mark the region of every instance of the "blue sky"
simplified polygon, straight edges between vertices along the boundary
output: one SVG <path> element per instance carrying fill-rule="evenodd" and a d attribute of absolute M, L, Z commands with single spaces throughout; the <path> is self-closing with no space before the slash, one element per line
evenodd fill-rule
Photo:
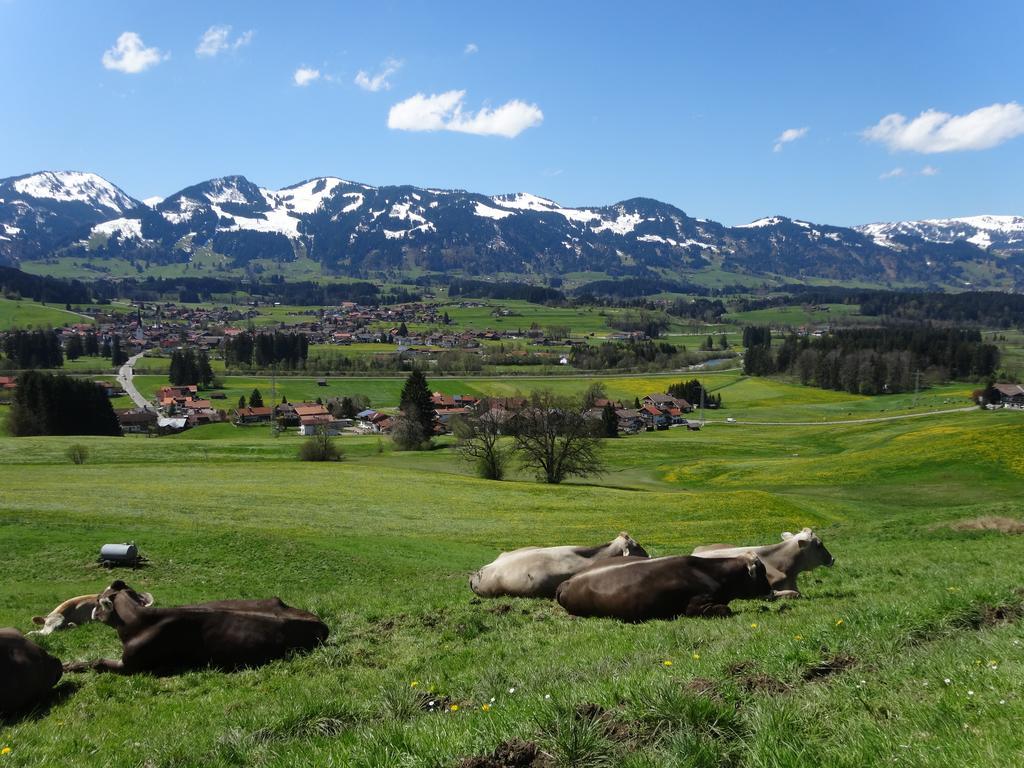
<path fill-rule="evenodd" d="M 692 214 L 734 225 L 775 213 L 832 224 L 979 214 L 1024 214 L 1024 54 L 1020 45 L 1024 4 L 941 2 L 652 3 L 637 7 L 603 2 L 436 3 L 66 2 L 0 0 L 0 71 L 4 72 L 0 126 L 0 177 L 51 168 L 95 171 L 139 198 L 167 194 L 207 178 L 238 173 L 273 189 L 323 174 L 376 184 L 410 184 L 494 193 L 528 191 L 571 205 L 597 205 L 637 196 L 658 197 Z"/>

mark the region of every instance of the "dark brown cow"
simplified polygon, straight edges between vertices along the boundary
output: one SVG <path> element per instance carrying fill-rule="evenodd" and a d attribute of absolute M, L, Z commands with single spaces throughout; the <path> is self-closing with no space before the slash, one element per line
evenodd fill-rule
<path fill-rule="evenodd" d="M 809 571 L 820 566 L 833 567 L 834 558 L 811 528 L 804 527 L 800 533 L 782 532 L 781 543 L 771 545 L 736 547 L 724 544 L 716 544 L 698 547 L 693 550 L 692 556 L 707 558 L 722 558 L 737 557 L 750 552 L 757 555 L 765 564 L 768 578 L 772 585 L 776 597 L 800 597 L 797 585 L 797 576 L 804 571 Z"/>
<path fill-rule="evenodd" d="M 728 559 L 705 559 L 689 556 L 675 556 L 650 559 L 626 558 L 593 566 L 560 585 L 555 598 L 571 614 L 579 616 L 611 617 L 630 622 L 674 618 L 680 616 L 731 616 L 728 604 L 733 599 L 768 598 L 773 593 L 763 564 L 754 554 Z"/>
<path fill-rule="evenodd" d="M 45 700 L 62 675 L 61 662 L 13 628 L 1 628 L 0 633 L 0 715 L 11 715 L 23 712 Z"/>
<path fill-rule="evenodd" d="M 129 674 L 144 672 L 164 674 L 210 666 L 225 670 L 259 666 L 292 653 L 311 650 L 324 642 L 328 634 L 328 627 L 314 614 L 287 606 L 278 598 L 262 600 L 230 600 L 167 608 L 149 608 L 140 605 L 135 592 L 121 581 L 115 581 L 99 598 L 94 618 L 115 628 L 123 644 L 122 660 L 102 660 L 66 665 L 67 672 L 91 669 Z"/>

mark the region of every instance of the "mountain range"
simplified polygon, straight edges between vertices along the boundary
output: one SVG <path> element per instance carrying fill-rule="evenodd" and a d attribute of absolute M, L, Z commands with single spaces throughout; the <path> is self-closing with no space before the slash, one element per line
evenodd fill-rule
<path fill-rule="evenodd" d="M 528 193 L 491 196 L 464 191 L 398 186 L 376 187 L 332 177 L 315 178 L 278 190 L 262 188 L 240 175 L 203 181 L 163 199 L 137 200 L 95 173 L 48 171 L 0 179 L 0 264 L 15 266 L 67 256 L 92 263 L 122 257 L 142 270 L 151 264 L 190 264 L 205 256 L 226 269 L 271 271 L 300 260 L 316 261 L 325 273 L 367 277 L 387 271 L 412 274 L 428 271 L 476 275 L 558 276 L 573 273 L 683 278 L 706 271 L 799 280 L 824 280 L 962 288 L 1024 289 L 1024 216 L 979 216 L 841 227 L 775 216 L 732 227 L 690 216 L 670 204 L 638 197 L 605 206 L 570 208 Z"/>

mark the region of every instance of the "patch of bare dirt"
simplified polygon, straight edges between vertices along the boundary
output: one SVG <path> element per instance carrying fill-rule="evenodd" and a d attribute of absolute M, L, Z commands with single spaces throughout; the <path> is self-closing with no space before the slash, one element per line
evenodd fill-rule
<path fill-rule="evenodd" d="M 845 654 L 838 654 L 830 658 L 822 661 L 806 669 L 803 674 L 803 678 L 808 681 L 818 680 L 826 678 L 850 668 L 856 664 L 857 660 L 852 656 Z"/>
<path fill-rule="evenodd" d="M 756 665 L 750 659 L 731 663 L 726 670 L 730 676 L 736 679 L 737 684 L 746 692 L 761 692 L 775 694 L 782 694 L 791 691 L 791 686 L 785 682 L 772 676 L 757 672 Z"/>
<path fill-rule="evenodd" d="M 457 764 L 457 768 L 550 768 L 553 764 L 550 758 L 538 748 L 535 743 L 516 739 L 501 743 L 490 755 L 467 757 Z"/>
<path fill-rule="evenodd" d="M 707 678 L 696 677 L 685 683 L 684 688 L 691 693 L 718 701 L 722 699 L 715 682 Z"/>
<path fill-rule="evenodd" d="M 613 712 L 608 711 L 599 705 L 591 703 L 584 703 L 577 706 L 574 715 L 579 720 L 589 720 L 599 724 L 606 737 L 613 741 L 621 742 L 631 740 L 634 736 L 628 724 L 618 719 Z"/>
<path fill-rule="evenodd" d="M 983 516 L 977 518 L 953 522 L 949 527 L 955 531 L 995 531 L 1006 534 L 1024 534 L 1024 521 L 1000 516 Z"/>
<path fill-rule="evenodd" d="M 1008 605 L 991 605 L 983 607 L 978 624 L 978 628 L 996 626 L 1012 622 L 1017 620 L 1024 616 L 1024 605 L 1018 604 L 1012 604 Z"/>

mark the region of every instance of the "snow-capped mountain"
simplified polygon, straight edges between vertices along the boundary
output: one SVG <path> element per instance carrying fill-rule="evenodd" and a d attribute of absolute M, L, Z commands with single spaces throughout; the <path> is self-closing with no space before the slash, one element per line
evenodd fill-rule
<path fill-rule="evenodd" d="M 0 180 L 0 262 L 33 257 L 50 252 L 88 234 L 91 226 L 112 218 L 129 214 L 141 205 L 114 185 L 96 174 L 70 171 L 59 171 L 24 175 Z"/>
<path fill-rule="evenodd" d="M 1008 215 L 980 215 L 967 217 L 886 223 L 876 223 L 855 227 L 881 244 L 889 243 L 894 235 L 915 236 L 930 242 L 949 243 L 961 241 L 969 242 L 985 250 L 992 249 L 1015 251 L 1024 251 L 1024 217 Z"/>
<path fill-rule="evenodd" d="M 829 226 L 774 215 L 735 228 L 690 216 L 672 205 L 643 197 L 599 207 L 568 207 L 528 193 L 489 196 L 465 191 L 396 186 L 376 187 L 333 177 L 314 178 L 277 190 L 262 188 L 240 175 L 199 182 L 165 198 L 139 202 L 97 175 L 67 172 L 48 172 L 0 180 L 0 263 L 15 263 L 59 255 L 94 261 L 114 257 L 130 259 L 142 270 L 145 264 L 193 261 L 200 253 L 216 255 L 228 267 L 247 267 L 255 261 L 260 269 L 301 258 L 313 259 L 335 273 L 366 276 L 383 271 L 426 270 L 478 275 L 518 273 L 548 276 L 583 271 L 650 277 L 677 276 L 710 267 L 736 273 L 779 276 L 792 279 L 815 278 L 968 284 L 969 262 L 992 261 L 992 253 L 1024 236 L 1024 218 L 978 217 L 938 222 L 911 222 L 853 228 Z M 1002 284 L 1024 284 L 1024 263 L 1000 257 Z"/>

